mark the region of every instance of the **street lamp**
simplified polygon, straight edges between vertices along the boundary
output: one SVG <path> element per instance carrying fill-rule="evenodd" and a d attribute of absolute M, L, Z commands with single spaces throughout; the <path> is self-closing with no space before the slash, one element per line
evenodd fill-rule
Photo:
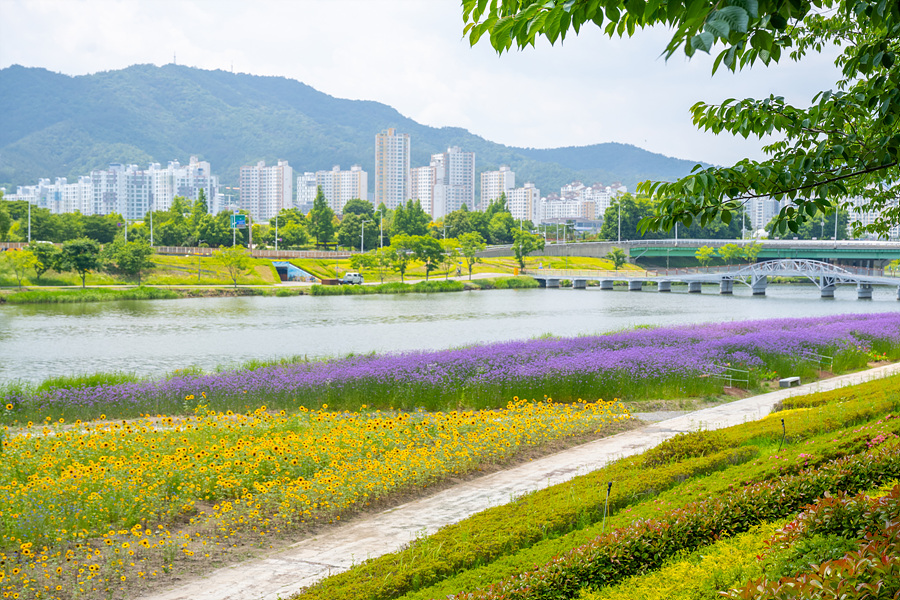
<path fill-rule="evenodd" d="M 383 248 L 383 224 L 384 208 L 379 206 L 380 220 L 380 229 L 379 244 L 379 248 Z"/>
<path fill-rule="evenodd" d="M 276 253 L 278 250 L 278 216 L 276 213 L 275 222 L 275 247 Z"/>

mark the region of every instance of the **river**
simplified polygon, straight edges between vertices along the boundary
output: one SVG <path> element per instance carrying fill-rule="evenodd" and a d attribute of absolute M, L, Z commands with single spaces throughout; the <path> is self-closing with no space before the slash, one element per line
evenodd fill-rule
<path fill-rule="evenodd" d="M 259 297 L 139 301 L 59 305 L 0 305 L 0 381 L 38 381 L 52 376 L 117 371 L 156 376 L 192 365 L 208 370 L 252 360 L 298 355 L 316 357 L 362 353 L 445 348 L 483 342 L 526 339 L 545 334 L 568 336 L 615 331 L 639 325 L 660 325 L 839 314 L 900 311 L 896 288 L 875 288 L 873 301 L 857 301 L 855 287 L 839 287 L 835 299 L 821 300 L 815 286 L 769 286 L 765 297 L 752 297 L 743 285 L 731 296 L 719 296 L 717 286 L 706 287 L 700 296 L 680 290 L 671 293 L 556 289 L 514 290 L 382 296 L 294 297 Z"/>

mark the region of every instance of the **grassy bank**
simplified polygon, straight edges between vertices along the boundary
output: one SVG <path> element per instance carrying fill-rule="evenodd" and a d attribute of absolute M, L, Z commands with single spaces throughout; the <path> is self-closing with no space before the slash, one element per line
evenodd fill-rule
<path fill-rule="evenodd" d="M 526 289 L 538 287 L 538 282 L 532 278 L 523 276 L 486 279 L 478 279 L 470 281 L 444 280 L 433 280 L 410 283 L 393 282 L 376 285 L 351 285 L 329 286 L 315 285 L 311 287 L 310 292 L 313 296 L 359 295 L 386 294 L 429 293 L 455 292 L 469 290 L 512 289 Z"/>

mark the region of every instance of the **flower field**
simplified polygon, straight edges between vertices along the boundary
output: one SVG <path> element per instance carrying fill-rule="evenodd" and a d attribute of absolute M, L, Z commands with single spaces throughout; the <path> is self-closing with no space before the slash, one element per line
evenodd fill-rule
<path fill-rule="evenodd" d="M 750 370 L 751 384 L 776 376 L 814 376 L 820 367 L 816 354 L 832 356 L 834 372 L 863 367 L 873 358 L 900 359 L 900 312 L 868 315 L 853 315 L 642 329 L 606 335 L 508 342 L 441 351 L 355 356 L 327 361 L 282 364 L 211 374 L 184 372 L 165 379 L 52 389 L 39 392 L 8 390 L 3 401 L 9 410 L 0 416 L 6 423 L 38 421 L 47 417 L 68 419 L 124 418 L 161 414 L 189 414 L 200 403 L 221 411 L 245 412 L 264 404 L 275 409 L 317 408 L 324 403 L 341 410 L 356 410 L 362 403 L 382 409 L 429 410 L 500 408 L 512 397 L 540 398 L 549 395 L 561 402 L 597 397 L 631 399 L 697 397 L 721 391 L 722 382 L 713 376 L 728 367 Z"/>
<path fill-rule="evenodd" d="M 128 597 L 144 583 L 187 565 L 218 560 L 237 544 L 267 545 L 267 539 L 320 522 L 331 522 L 378 499 L 508 459 L 516 452 L 568 436 L 592 431 L 629 418 L 620 404 L 609 402 L 565 404 L 516 400 L 500 410 L 438 413 L 365 411 L 352 413 L 309 410 L 271 412 L 264 407 L 241 414 L 200 409 L 191 417 L 163 417 L 130 421 L 67 424 L 59 421 L 19 430 L 5 439 L 0 470 L 0 542 L 3 562 L 0 583 L 5 598 L 85 598 Z"/>

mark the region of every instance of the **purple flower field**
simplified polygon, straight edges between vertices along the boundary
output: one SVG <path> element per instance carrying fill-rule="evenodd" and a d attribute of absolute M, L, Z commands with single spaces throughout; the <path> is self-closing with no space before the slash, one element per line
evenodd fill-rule
<path fill-rule="evenodd" d="M 542 399 L 547 395 L 557 401 L 686 397 L 721 392 L 721 382 L 702 375 L 720 372 L 727 366 L 751 370 L 751 381 L 762 373 L 811 376 L 819 367 L 803 354 L 813 352 L 833 356 L 835 372 L 862 367 L 876 356 L 900 359 L 900 312 L 891 313 L 757 321 L 632 330 L 613 334 L 562 339 L 514 341 L 449 350 L 361 356 L 328 361 L 280 365 L 221 373 L 177 376 L 166 379 L 48 391 L 35 395 L 12 394 L 4 400 L 16 406 L 11 416 L 22 422 L 22 414 L 72 418 L 114 417 L 188 412 L 201 403 L 216 409 L 242 411 L 264 404 L 271 408 L 319 407 L 327 403 L 331 409 L 357 410 L 363 405 L 380 408 L 412 409 L 481 408 L 503 406 L 514 396 Z"/>

